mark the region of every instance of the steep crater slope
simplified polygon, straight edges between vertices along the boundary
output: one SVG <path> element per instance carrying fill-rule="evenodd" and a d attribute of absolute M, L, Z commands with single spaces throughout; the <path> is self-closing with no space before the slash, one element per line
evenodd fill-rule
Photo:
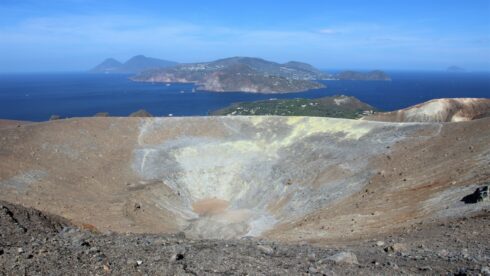
<path fill-rule="evenodd" d="M 467 121 L 489 117 L 490 117 L 490 99 L 482 98 L 444 98 L 442 99 L 436 99 L 403 109 L 391 112 L 379 113 L 369 116 L 364 117 L 365 120 L 395 122 L 456 122 Z"/>
<path fill-rule="evenodd" d="M 444 216 L 459 216 L 488 207 L 488 202 L 469 206 L 459 200 L 489 178 L 490 127 L 488 119 L 458 124 L 402 124 L 308 117 L 202 117 L 198 118 L 101 118 L 63 120 L 1 129 L 0 152 L 0 199 L 29 206 L 65 217 L 82 226 L 103 231 L 168 233 L 182 231 L 194 238 L 234 238 L 248 236 L 266 236 L 270 238 L 287 240 L 345 238 L 388 231 L 408 223 Z"/>

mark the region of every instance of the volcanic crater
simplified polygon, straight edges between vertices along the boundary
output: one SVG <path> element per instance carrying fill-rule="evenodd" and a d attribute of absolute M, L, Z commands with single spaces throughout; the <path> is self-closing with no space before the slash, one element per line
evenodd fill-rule
<path fill-rule="evenodd" d="M 65 217 L 79 225 L 91 225 L 100 231 L 143 233 L 171 233 L 184 232 L 188 237 L 202 239 L 229 239 L 247 237 L 262 237 L 275 240 L 296 241 L 302 240 L 323 241 L 357 238 L 389 231 L 415 222 L 444 217 L 456 217 L 487 208 L 489 204 L 467 205 L 459 200 L 487 180 L 490 174 L 490 119 L 458 123 L 392 123 L 309 117 L 257 117 L 129 118 L 97 118 L 73 119 L 5 127 L 1 128 L 0 152 L 2 161 L 0 168 L 1 200 L 22 204 Z"/>

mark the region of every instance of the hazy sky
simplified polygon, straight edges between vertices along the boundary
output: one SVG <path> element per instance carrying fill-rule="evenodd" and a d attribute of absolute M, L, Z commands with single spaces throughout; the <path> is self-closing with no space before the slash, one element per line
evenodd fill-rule
<path fill-rule="evenodd" d="M 490 70 L 490 0 L 388 0 L 331 1 L 325 0 L 312 1 L 302 0 L 259 1 L 251 0 L 244 1 L 182 0 L 175 1 L 93 0 L 0 0 L 0 71 L 40 71 L 87 70 L 107 57 L 113 57 L 122 61 L 139 54 L 182 62 L 206 61 L 231 56 L 254 56 L 281 62 L 295 60 L 308 62 L 320 68 L 359 69 L 444 69 L 451 65 L 458 65 L 471 70 Z"/>

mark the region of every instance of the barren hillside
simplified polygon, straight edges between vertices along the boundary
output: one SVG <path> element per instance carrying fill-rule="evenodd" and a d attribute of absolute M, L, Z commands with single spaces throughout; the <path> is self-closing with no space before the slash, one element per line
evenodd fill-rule
<path fill-rule="evenodd" d="M 90 225 L 102 231 L 161 233 L 185 232 L 188 236 L 198 238 L 234 238 L 252 236 L 289 241 L 309 240 L 322 242 L 368 236 L 429 219 L 462 216 L 488 207 L 488 202 L 468 206 L 459 200 L 490 179 L 490 119 L 448 124 L 386 123 L 325 118 L 289 117 L 198 117 L 192 118 L 95 118 L 62 120 L 0 129 L 0 199 L 33 207 L 67 218 L 79 225 Z"/>
<path fill-rule="evenodd" d="M 480 98 L 449 98 L 447 99 L 436 99 L 397 111 L 382 113 L 377 113 L 370 116 L 364 117 L 364 120 L 394 122 L 453 122 L 468 121 L 481 118 L 490 117 L 490 99 Z"/>

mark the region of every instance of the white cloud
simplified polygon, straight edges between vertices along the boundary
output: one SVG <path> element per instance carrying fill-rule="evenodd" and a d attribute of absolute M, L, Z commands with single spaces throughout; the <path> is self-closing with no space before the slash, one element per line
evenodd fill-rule
<path fill-rule="evenodd" d="M 340 32 L 336 30 L 331 28 L 323 28 L 325 29 L 320 29 L 319 32 L 323 34 L 336 34 Z"/>

